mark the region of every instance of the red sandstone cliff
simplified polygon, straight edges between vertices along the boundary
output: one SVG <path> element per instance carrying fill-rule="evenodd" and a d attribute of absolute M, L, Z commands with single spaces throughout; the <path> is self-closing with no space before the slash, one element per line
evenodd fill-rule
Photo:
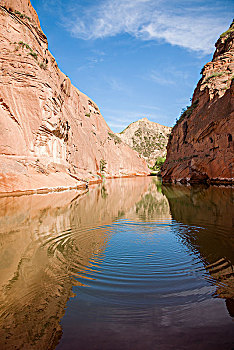
<path fill-rule="evenodd" d="M 54 58 L 48 50 L 47 39 L 41 29 L 37 15 L 29 0 L 0 0 L 0 7 L 0 170 L 0 192 L 31 190 L 43 188 L 67 188 L 76 186 L 81 183 L 76 179 L 97 180 L 102 174 L 107 177 L 124 176 L 139 174 L 143 175 L 149 172 L 146 164 L 135 151 L 122 142 L 116 144 L 114 135 L 101 115 L 99 109 L 95 103 L 72 85 L 69 78 L 60 71 Z"/>
<path fill-rule="evenodd" d="M 233 164 L 234 142 L 233 144 L 234 124 L 234 62 L 233 58 L 234 50 L 234 21 L 229 29 L 221 35 L 216 44 L 216 49 L 212 61 L 206 64 L 202 70 L 202 76 L 194 92 L 191 105 L 182 115 L 172 131 L 167 148 L 167 158 L 163 168 L 162 174 L 164 182 L 190 182 L 231 183 L 233 176 L 232 168 Z"/>

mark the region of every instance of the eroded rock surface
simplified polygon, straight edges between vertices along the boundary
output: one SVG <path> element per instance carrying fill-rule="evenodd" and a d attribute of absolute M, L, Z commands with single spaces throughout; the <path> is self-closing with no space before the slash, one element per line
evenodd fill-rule
<path fill-rule="evenodd" d="M 41 29 L 37 15 L 29 0 L 1 0 L 0 7 L 0 139 L 0 192 L 7 192 L 46 188 L 63 188 L 74 187 L 85 182 L 79 180 L 98 180 L 104 173 L 106 177 L 116 177 L 148 174 L 148 169 L 144 160 L 124 143 L 116 143 L 112 132 L 103 118 L 96 104 L 72 85 L 69 78 L 60 71 L 54 58 L 48 50 L 47 39 Z"/>
<path fill-rule="evenodd" d="M 221 35 L 216 44 L 216 49 L 212 61 L 206 64 L 202 70 L 202 76 L 194 92 L 191 105 L 181 116 L 179 120 L 172 130 L 167 149 L 167 158 L 163 168 L 162 174 L 164 182 L 190 182 L 231 183 L 233 178 L 234 128 L 234 62 L 233 58 L 234 50 L 234 22 L 229 29 Z"/>
<path fill-rule="evenodd" d="M 153 167 L 157 158 L 166 156 L 166 148 L 171 130 L 171 128 L 166 126 L 161 125 L 157 123 L 149 121 L 146 117 L 132 123 L 124 130 L 120 133 L 116 134 L 119 138 L 127 144 L 133 149 L 137 151 L 146 161 L 149 166 Z"/>

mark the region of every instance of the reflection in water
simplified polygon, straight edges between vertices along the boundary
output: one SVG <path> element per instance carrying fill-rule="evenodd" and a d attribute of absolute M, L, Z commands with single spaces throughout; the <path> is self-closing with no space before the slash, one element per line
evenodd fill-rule
<path fill-rule="evenodd" d="M 162 186 L 158 178 L 145 178 L 108 180 L 103 184 L 93 186 L 87 193 L 70 192 L 31 196 L 0 198 L 0 349 L 88 349 L 155 349 L 159 350 L 178 349 L 198 349 L 198 342 L 202 349 L 230 349 L 233 340 L 231 317 L 226 314 L 223 297 L 229 312 L 233 316 L 233 241 L 231 215 L 231 193 L 229 189 Z"/>
<path fill-rule="evenodd" d="M 61 336 L 61 327 L 59 323 L 64 313 L 64 309 L 67 301 L 73 294 L 71 289 L 75 285 L 83 285 L 85 281 L 79 282 L 76 277 L 90 269 L 90 260 L 95 258 L 101 263 L 106 244 L 109 238 L 109 232 L 108 225 L 128 211 L 147 189 L 147 184 L 141 179 L 135 183 L 131 183 L 118 181 L 118 186 L 114 185 L 117 181 L 110 181 L 107 186 L 100 185 L 92 188 L 88 194 L 77 196 L 77 192 L 71 192 L 19 197 L 10 197 L 0 198 L 0 270 L 0 349 L 7 349 L 27 347 L 31 349 L 53 349 Z M 98 225 L 107 225 L 100 229 Z"/>
<path fill-rule="evenodd" d="M 178 236 L 182 239 L 182 242 L 190 248 L 192 252 L 199 255 L 206 269 L 209 274 L 207 278 L 217 286 L 214 296 L 226 299 L 226 304 L 230 315 L 234 317 L 234 219 L 233 215 L 234 211 L 233 198 L 234 200 L 232 188 L 214 187 L 189 187 L 177 185 L 163 186 L 163 192 L 169 201 L 172 217 L 176 220 L 190 226 L 197 226 L 196 232 L 191 235 L 189 231 L 182 232 L 178 232 Z"/>
<path fill-rule="evenodd" d="M 156 177 L 152 177 L 152 182 L 149 186 L 147 191 L 145 192 L 140 201 L 136 203 L 135 207 L 135 211 L 137 215 L 141 220 L 146 221 L 153 221 L 151 220 L 170 218 L 170 214 L 168 202 L 166 198 L 166 197 L 161 194 L 161 186 L 162 188 L 161 181 Z"/>

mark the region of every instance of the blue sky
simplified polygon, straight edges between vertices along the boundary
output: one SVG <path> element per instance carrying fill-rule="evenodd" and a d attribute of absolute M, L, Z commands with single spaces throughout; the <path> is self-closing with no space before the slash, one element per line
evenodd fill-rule
<path fill-rule="evenodd" d="M 39 16 L 42 28 L 48 38 L 50 50 L 54 56 L 61 70 L 70 77 L 73 84 L 97 103 L 106 121 L 113 131 L 118 132 L 122 130 L 130 123 L 144 117 L 164 125 L 173 126 L 182 109 L 189 104 L 189 100 L 200 77 L 200 72 L 203 65 L 212 59 L 215 43 L 220 34 L 227 29 L 232 21 L 234 6 L 232 0 L 208 0 L 204 1 L 196 0 L 87 0 L 33 0 L 31 1 Z"/>

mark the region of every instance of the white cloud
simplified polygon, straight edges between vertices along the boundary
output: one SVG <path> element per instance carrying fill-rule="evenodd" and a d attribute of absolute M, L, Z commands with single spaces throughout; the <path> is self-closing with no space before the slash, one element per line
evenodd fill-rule
<path fill-rule="evenodd" d="M 177 45 L 193 51 L 199 51 L 205 54 L 211 53 L 214 48 L 214 43 L 221 32 L 225 30 L 228 24 L 228 18 L 224 19 L 225 8 L 219 8 L 214 6 L 213 2 L 208 1 L 204 3 L 203 7 L 196 6 L 196 1 L 187 0 L 187 2 L 180 0 L 176 1 L 162 0 L 103 0 L 97 2 L 93 5 L 76 11 L 77 15 L 74 19 L 67 24 L 68 29 L 75 37 L 87 40 L 115 36 L 119 34 L 127 33 L 142 40 L 162 40 L 172 45 Z"/>

